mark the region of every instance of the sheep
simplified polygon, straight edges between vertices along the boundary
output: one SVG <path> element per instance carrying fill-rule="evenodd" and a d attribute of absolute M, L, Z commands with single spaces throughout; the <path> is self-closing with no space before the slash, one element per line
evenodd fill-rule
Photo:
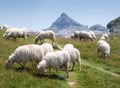
<path fill-rule="evenodd" d="M 73 39 L 77 39 L 79 36 L 80 31 L 75 31 L 73 37 Z"/>
<path fill-rule="evenodd" d="M 16 38 L 23 38 L 25 41 L 27 37 L 26 38 L 27 35 L 26 28 L 19 28 L 21 29 L 15 28 L 10 28 L 8 29 L 7 29 L 3 35 L 3 38 L 7 39 L 11 38 L 15 38 L 13 39 L 16 40 Z"/>
<path fill-rule="evenodd" d="M 38 40 L 40 40 L 42 44 L 42 40 L 47 39 L 51 39 L 52 40 L 52 44 L 53 46 L 53 42 L 56 40 L 55 33 L 53 31 L 47 30 L 49 31 L 42 31 L 37 34 L 35 40 L 35 44 L 37 44 Z"/>
<path fill-rule="evenodd" d="M 43 47 L 42 48 L 44 52 L 44 55 L 49 52 L 53 52 L 54 50 L 52 45 L 48 43 L 45 43 L 39 46 Z"/>
<path fill-rule="evenodd" d="M 110 46 L 108 42 L 107 44 L 107 42 L 103 40 L 99 40 L 97 43 L 97 48 L 98 56 L 101 51 L 102 55 L 103 60 L 104 59 L 108 57 L 110 53 Z"/>
<path fill-rule="evenodd" d="M 29 61 L 36 61 L 34 62 L 39 63 L 39 61 L 41 61 L 44 55 L 48 52 L 52 52 L 53 50 L 52 45 L 47 43 L 46 43 L 42 45 L 41 46 L 36 44 L 31 44 L 19 46 L 14 52 L 14 53 L 11 54 L 6 62 L 6 67 L 7 69 L 11 68 L 14 63 L 15 62 L 19 63 L 22 67 L 23 68 L 24 68 L 26 63 Z"/>
<path fill-rule="evenodd" d="M 75 47 L 71 44 L 68 44 L 64 45 L 64 48 L 73 48 Z"/>
<path fill-rule="evenodd" d="M 99 39 L 104 40 L 109 38 L 108 34 L 102 34 L 101 38 Z"/>
<path fill-rule="evenodd" d="M 94 40 L 96 40 L 96 36 L 94 32 L 93 31 L 89 31 L 89 32 Z"/>
<path fill-rule="evenodd" d="M 89 40 L 93 41 L 93 37 L 91 35 L 88 31 L 80 31 L 79 36 L 80 41 L 81 40 L 84 39 L 91 39 Z"/>
<path fill-rule="evenodd" d="M 73 64 L 71 71 L 73 71 L 75 63 L 75 60 L 78 64 L 79 70 L 81 70 L 81 65 L 80 67 L 81 63 L 80 53 L 78 49 L 74 48 L 72 44 L 67 44 L 64 46 L 64 50 L 68 51 L 68 52 L 70 56 L 70 62 L 74 63 Z"/>
<path fill-rule="evenodd" d="M 43 74 L 45 69 L 45 68 L 49 68 L 49 75 L 51 75 L 51 68 L 55 69 L 58 76 L 59 78 L 58 69 L 59 71 L 60 67 L 64 67 L 65 69 L 65 73 L 64 78 L 68 78 L 69 76 L 69 72 L 68 68 L 69 70 L 70 58 L 69 53 L 65 50 L 58 50 L 60 51 L 49 52 L 44 56 L 42 60 L 37 66 L 37 67 L 39 74 Z"/>

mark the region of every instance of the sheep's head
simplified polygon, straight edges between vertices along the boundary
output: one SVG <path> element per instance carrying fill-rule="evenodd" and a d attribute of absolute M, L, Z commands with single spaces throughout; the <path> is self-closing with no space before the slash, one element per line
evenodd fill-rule
<path fill-rule="evenodd" d="M 45 72 L 45 68 L 46 66 L 44 61 L 41 61 L 37 66 L 38 71 L 39 75 L 43 75 Z"/>
<path fill-rule="evenodd" d="M 107 53 L 105 53 L 103 58 L 105 59 L 105 58 L 109 57 L 109 54 Z"/>
<path fill-rule="evenodd" d="M 13 60 L 14 58 L 14 54 L 13 54 L 11 55 L 10 55 L 8 60 L 6 62 L 6 69 L 10 69 L 12 66 L 14 62 Z"/>

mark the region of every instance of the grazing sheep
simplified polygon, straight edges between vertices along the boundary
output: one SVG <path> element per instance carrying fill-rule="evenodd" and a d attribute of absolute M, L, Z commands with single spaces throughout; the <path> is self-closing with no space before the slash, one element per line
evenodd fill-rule
<path fill-rule="evenodd" d="M 108 34 L 102 34 L 101 38 L 99 39 L 104 40 L 109 38 Z"/>
<path fill-rule="evenodd" d="M 72 44 L 67 44 L 64 46 L 64 50 L 68 51 L 68 52 L 70 56 L 70 62 L 74 63 L 73 64 L 71 71 L 73 71 L 75 63 L 76 61 L 78 64 L 79 70 L 81 70 L 81 65 L 80 67 L 81 63 L 80 53 L 78 49 L 74 48 Z"/>
<path fill-rule="evenodd" d="M 39 63 L 37 67 L 39 72 L 39 74 L 43 74 L 43 73 L 45 69 L 45 68 L 49 68 L 49 75 L 51 75 L 51 68 L 57 69 L 56 70 L 56 72 L 59 77 L 58 70 L 61 68 L 59 67 L 64 67 L 65 69 L 65 74 L 64 78 L 68 78 L 69 76 L 69 72 L 68 68 L 69 70 L 70 58 L 69 54 L 66 50 L 62 50 L 60 51 L 50 52 L 45 55 L 40 63 Z"/>
<path fill-rule="evenodd" d="M 93 31 L 89 31 L 89 32 L 94 40 L 96 40 L 96 36 L 94 32 Z"/>
<path fill-rule="evenodd" d="M 75 47 L 71 44 L 67 44 L 63 47 L 66 48 L 73 48 Z"/>
<path fill-rule="evenodd" d="M 73 37 L 73 39 L 75 39 L 79 38 L 79 35 L 80 31 L 75 31 Z"/>
<path fill-rule="evenodd" d="M 52 45 L 48 43 L 45 43 L 39 46 L 43 47 L 42 48 L 44 52 L 44 55 L 49 52 L 53 52 L 54 50 Z"/>
<path fill-rule="evenodd" d="M 3 38 L 7 39 L 11 38 L 15 38 L 13 39 L 16 40 L 16 38 L 23 38 L 24 40 L 28 37 L 26 37 L 27 35 L 26 28 L 16 29 L 18 28 L 11 28 L 7 29 L 3 35 Z"/>
<path fill-rule="evenodd" d="M 6 68 L 8 68 L 9 69 L 14 63 L 15 62 L 19 63 L 23 68 L 27 62 L 30 61 L 36 61 L 34 62 L 39 63 L 42 59 L 44 55 L 48 52 L 52 52 L 53 50 L 52 45 L 47 43 L 46 43 L 44 44 L 43 44 L 40 46 L 41 45 L 31 44 L 20 46 L 13 52 L 15 53 L 12 53 L 9 57 L 9 58 L 6 62 Z"/>
<path fill-rule="evenodd" d="M 91 39 L 89 40 L 93 41 L 93 38 L 89 32 L 85 31 L 80 31 L 79 35 L 79 39 L 81 40 L 84 39 L 88 39 L 86 40 Z"/>
<path fill-rule="evenodd" d="M 37 44 L 38 40 L 43 41 L 41 40 L 47 39 L 51 39 L 52 41 L 52 46 L 53 44 L 53 43 L 55 40 L 56 39 L 55 34 L 54 32 L 49 30 L 50 31 L 42 31 L 38 33 L 35 39 L 35 43 Z M 41 41 L 41 43 L 42 43 L 42 42 Z"/>
<path fill-rule="evenodd" d="M 110 52 L 110 46 L 107 42 L 103 40 L 99 40 L 97 43 L 97 48 L 98 56 L 101 51 L 102 55 L 102 56 L 104 59 L 109 56 Z"/>

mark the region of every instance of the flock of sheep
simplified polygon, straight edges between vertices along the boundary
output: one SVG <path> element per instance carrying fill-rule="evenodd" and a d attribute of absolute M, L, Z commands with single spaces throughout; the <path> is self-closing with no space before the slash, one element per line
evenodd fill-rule
<path fill-rule="evenodd" d="M 45 73 L 45 69 L 48 68 L 49 68 L 49 75 L 51 75 L 51 68 L 55 69 L 58 76 L 59 76 L 58 71 L 61 67 L 65 67 L 64 68 L 65 73 L 64 78 L 68 78 L 69 76 L 69 66 L 73 72 L 75 63 L 76 61 L 78 64 L 78 69 L 81 70 L 81 62 L 80 51 L 71 44 L 66 44 L 62 49 L 58 50 L 55 51 L 53 48 L 53 42 L 56 41 L 55 33 L 54 32 L 49 30 L 50 31 L 41 31 L 37 33 L 36 32 L 35 43 L 36 43 L 40 40 L 43 44 L 40 45 L 36 44 L 31 44 L 19 46 L 15 51 L 11 54 L 6 62 L 6 69 L 10 69 L 14 63 L 18 63 L 19 64 L 24 68 L 26 63 L 29 61 L 32 61 L 36 63 L 36 65 L 35 65 L 38 72 L 38 74 L 40 74 L 41 75 Z M 21 38 L 26 39 L 27 33 L 25 29 L 25 28 L 18 29 L 14 28 L 8 28 L 3 35 L 3 38 L 7 39 L 12 38 L 16 40 L 16 38 Z M 97 54 L 102 53 L 102 57 L 105 58 L 109 56 L 110 52 L 110 47 L 109 43 L 108 43 L 104 40 L 109 37 L 107 36 L 109 35 L 103 34 L 99 41 L 97 43 L 97 51 L 99 53 Z M 80 40 L 85 39 L 90 39 L 91 41 L 96 40 L 96 37 L 94 32 L 92 31 L 89 32 L 85 31 L 76 31 L 72 37 L 74 39 L 79 38 Z M 42 41 L 45 39 L 50 39 L 52 40 L 52 44 L 48 43 L 43 43 Z M 73 64 L 72 67 L 70 65 L 71 62 Z"/>

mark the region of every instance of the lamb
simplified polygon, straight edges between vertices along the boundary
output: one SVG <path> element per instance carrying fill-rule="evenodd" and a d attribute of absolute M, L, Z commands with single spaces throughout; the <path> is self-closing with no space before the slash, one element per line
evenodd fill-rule
<path fill-rule="evenodd" d="M 93 41 L 93 38 L 89 32 L 85 31 L 80 31 L 79 36 L 80 41 L 81 40 L 84 39 L 91 39 L 89 40 Z"/>
<path fill-rule="evenodd" d="M 6 62 L 6 68 L 8 69 L 12 67 L 12 66 L 15 62 L 20 64 L 22 67 L 23 68 L 24 68 L 26 63 L 29 61 L 36 61 L 34 62 L 39 63 L 42 59 L 44 55 L 48 52 L 52 52 L 53 51 L 52 46 L 51 44 L 47 44 L 48 43 L 41 45 L 42 46 L 35 44 L 31 44 L 20 46 L 14 51 L 15 52 L 11 54 Z M 47 48 L 44 48 L 45 47 Z"/>
<path fill-rule="evenodd" d="M 60 67 L 64 67 L 65 69 L 65 74 L 64 78 L 68 78 L 69 76 L 69 72 L 68 68 L 69 70 L 70 58 L 69 53 L 65 50 L 60 50 L 58 51 L 52 52 L 48 52 L 43 58 L 42 60 L 37 66 L 39 74 L 43 74 L 43 73 L 45 69 L 45 68 L 49 68 L 49 75 L 51 75 L 51 68 L 54 68 L 55 69 L 58 76 L 59 76 L 58 71 Z"/>
<path fill-rule="evenodd" d="M 97 48 L 98 56 L 101 51 L 102 55 L 103 60 L 104 59 L 108 57 L 110 53 L 110 46 L 108 42 L 107 44 L 107 42 L 103 40 L 99 40 L 97 43 Z"/>
<path fill-rule="evenodd" d="M 13 39 L 16 40 L 16 38 L 23 38 L 25 41 L 27 37 L 26 38 L 27 35 L 26 28 L 16 29 L 18 28 L 10 28 L 8 29 L 7 29 L 3 35 L 3 38 L 7 39 L 11 38 L 15 38 Z"/>
<path fill-rule="evenodd" d="M 47 39 L 51 39 L 52 40 L 52 44 L 53 46 L 53 42 L 56 40 L 55 33 L 53 31 L 47 30 L 49 31 L 42 31 L 38 33 L 37 34 L 35 40 L 36 45 L 39 39 L 40 40 L 42 44 L 42 40 Z"/>
<path fill-rule="evenodd" d="M 73 71 L 75 63 L 76 61 L 78 63 L 78 67 L 80 71 L 81 69 L 81 65 L 80 67 L 81 63 L 80 53 L 78 49 L 74 48 L 72 44 L 67 44 L 64 46 L 64 50 L 68 51 L 68 52 L 70 56 L 70 62 L 74 63 L 73 64 L 71 71 Z"/>

